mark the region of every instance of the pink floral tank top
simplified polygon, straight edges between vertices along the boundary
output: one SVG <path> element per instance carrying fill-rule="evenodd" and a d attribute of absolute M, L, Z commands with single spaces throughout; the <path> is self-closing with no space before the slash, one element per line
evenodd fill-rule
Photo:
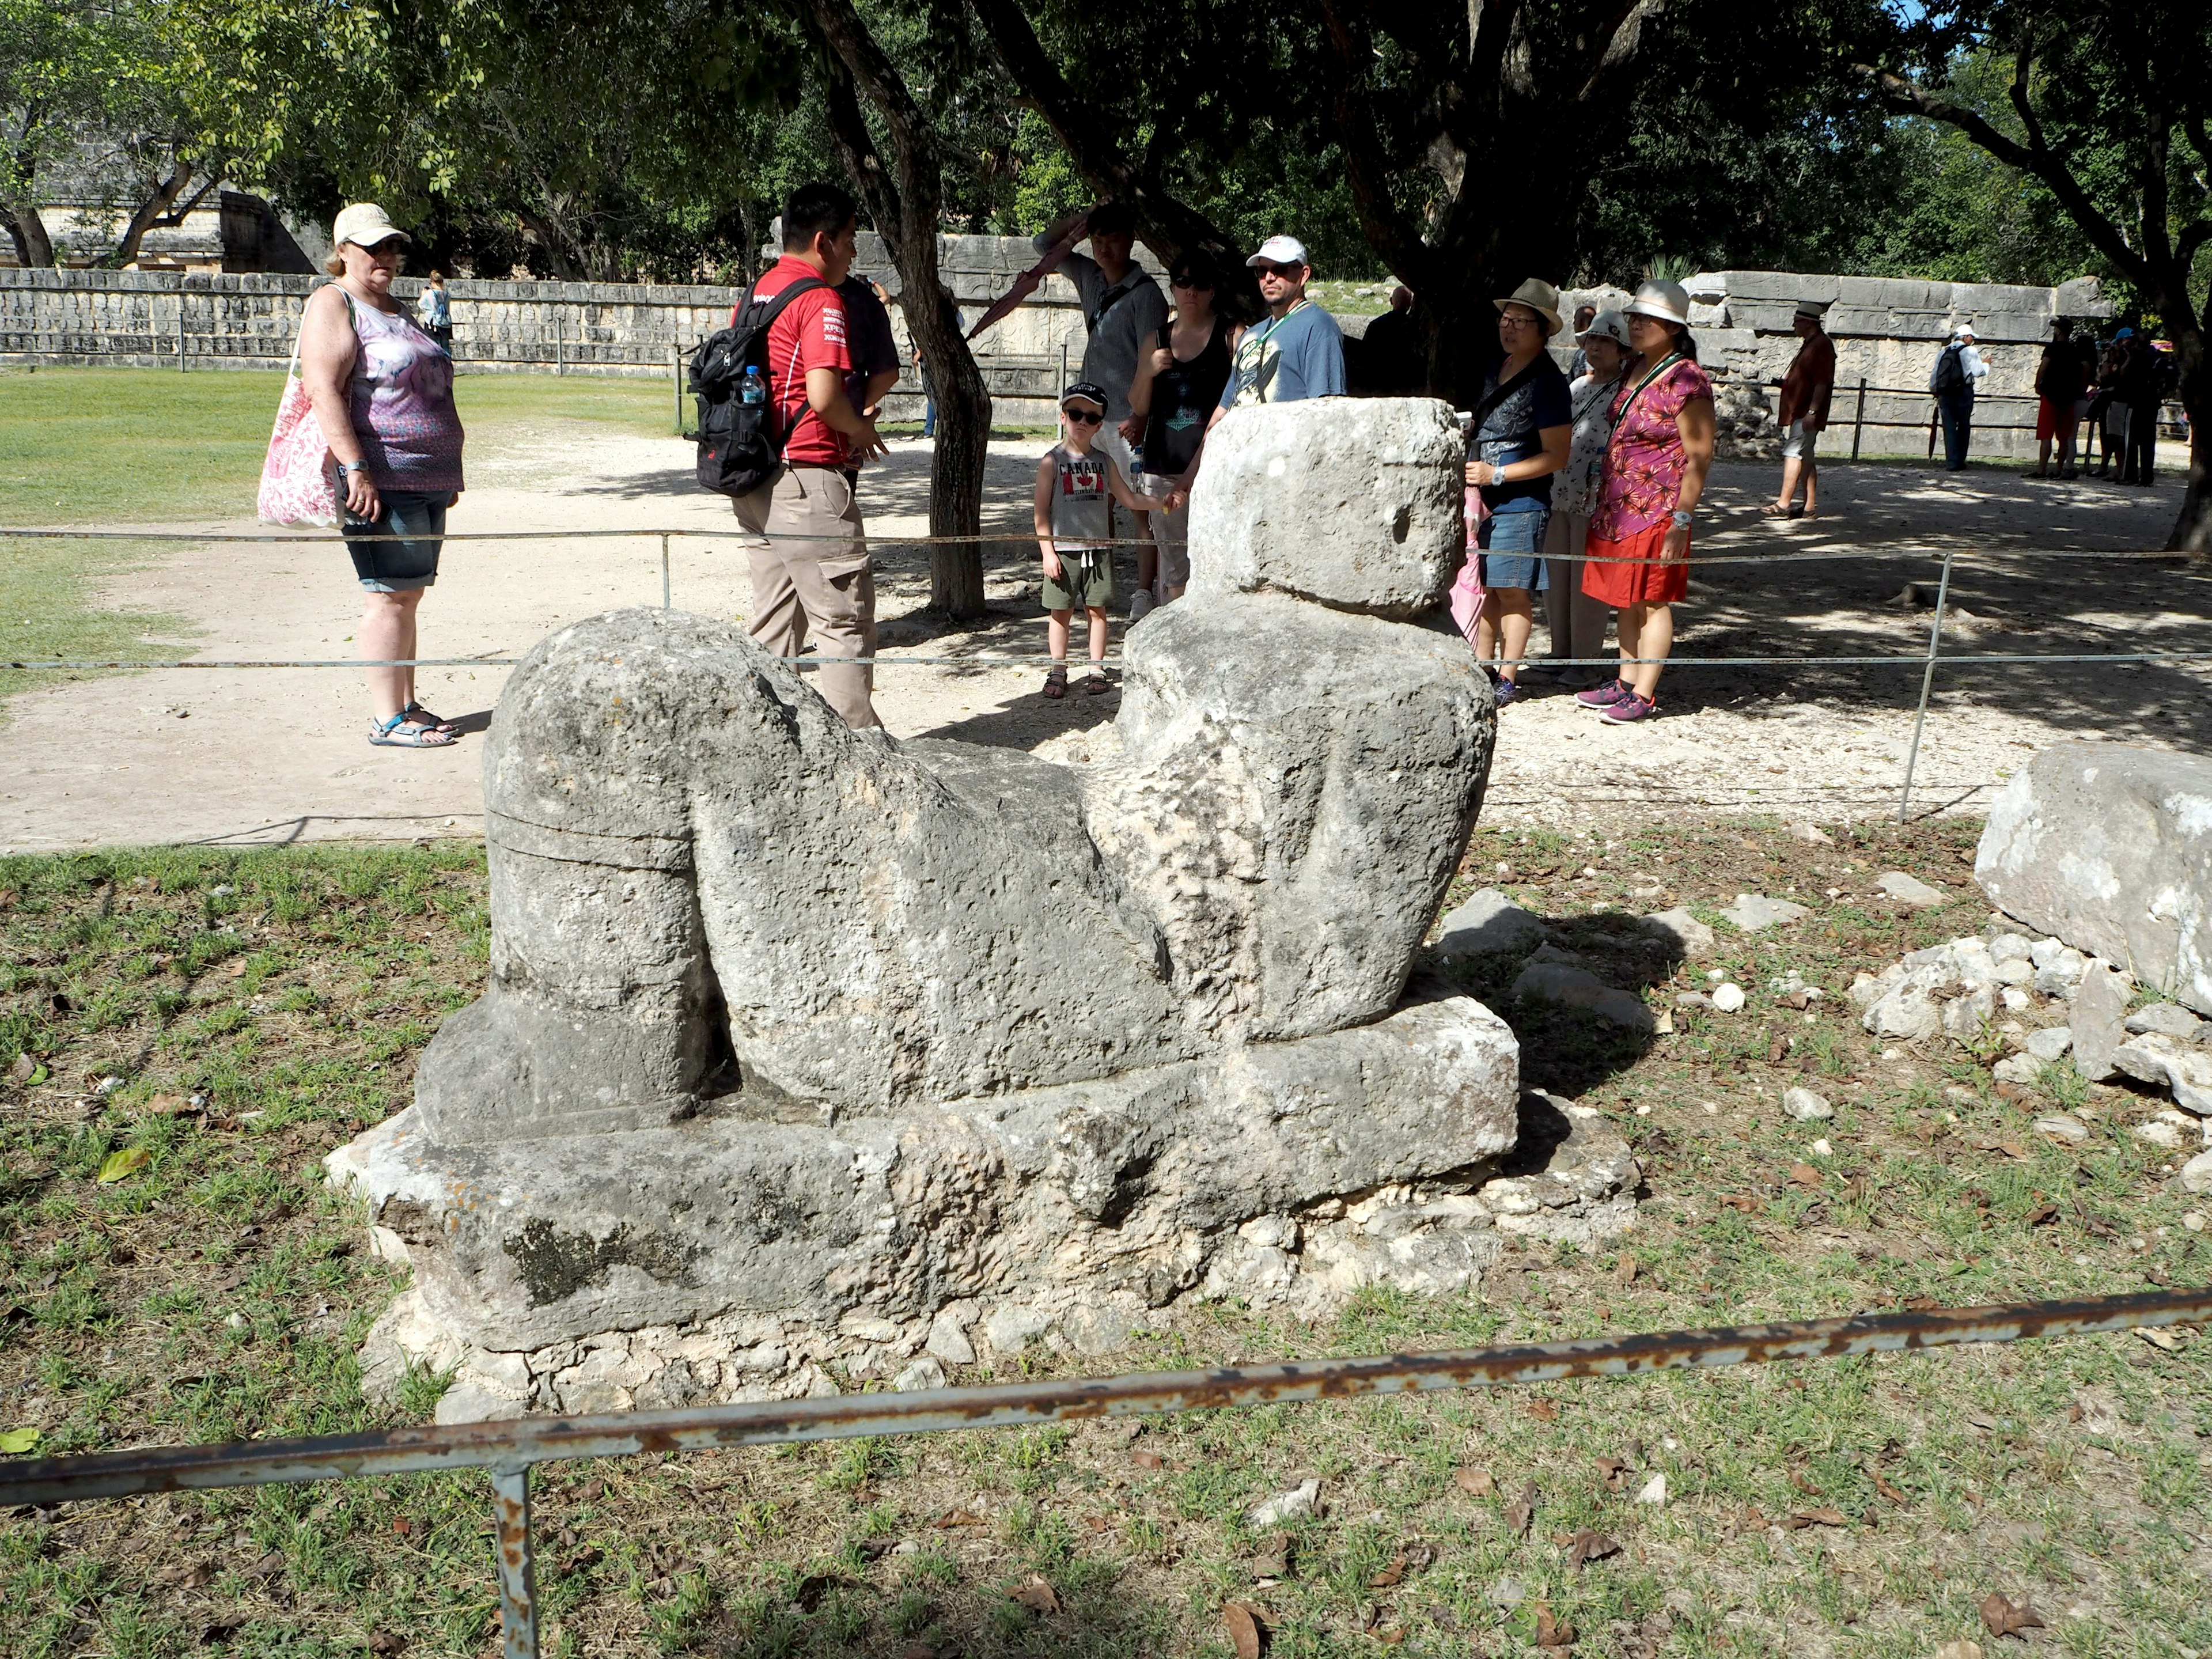
<path fill-rule="evenodd" d="M 349 386 L 349 410 L 370 473 L 380 489 L 434 494 L 458 492 L 464 488 L 462 459 L 464 433 L 453 398 L 453 366 L 448 352 L 403 310 L 387 313 L 347 297 L 358 351 Z"/>
<path fill-rule="evenodd" d="M 1614 425 L 1606 458 L 1602 495 L 1589 533 L 1595 538 L 1621 541 L 1669 520 L 1678 499 L 1687 459 L 1675 419 L 1693 398 L 1712 399 L 1712 385 L 1704 368 L 1685 358 L 1675 362 L 1649 382 L 1640 382 L 1638 370 L 1625 375 L 1613 409 Z"/>

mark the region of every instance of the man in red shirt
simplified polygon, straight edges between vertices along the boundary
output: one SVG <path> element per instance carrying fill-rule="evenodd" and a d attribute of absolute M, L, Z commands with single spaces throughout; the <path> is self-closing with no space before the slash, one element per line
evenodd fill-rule
<path fill-rule="evenodd" d="M 872 667 L 836 659 L 873 659 L 877 644 L 872 563 L 853 483 L 859 464 L 886 453 L 872 422 L 853 406 L 845 380 L 853 367 L 845 307 L 837 292 L 856 256 L 857 208 L 850 196 L 833 185 L 811 185 L 794 191 L 784 207 L 782 257 L 753 284 L 753 296 L 770 300 L 791 283 L 811 276 L 826 285 L 793 300 L 768 330 L 769 393 L 775 432 L 784 439 L 782 464 L 772 482 L 733 503 L 740 524 L 762 538 L 750 553 L 754 603 L 750 635 L 778 657 L 797 657 L 811 632 L 821 654 L 820 688 L 823 699 L 855 728 L 881 725 L 871 702 Z"/>
<path fill-rule="evenodd" d="M 1761 508 L 1764 516 L 1796 518 L 1801 514 L 1792 504 L 1802 477 L 1804 493 L 1802 516 L 1814 517 L 1817 510 L 1817 440 L 1829 421 L 1837 365 L 1836 348 L 1822 326 L 1827 302 L 1808 301 L 1796 306 L 1792 328 L 1802 343 L 1784 380 L 1776 420 L 1785 434 L 1782 448 L 1784 468 L 1781 492 L 1775 501 Z"/>

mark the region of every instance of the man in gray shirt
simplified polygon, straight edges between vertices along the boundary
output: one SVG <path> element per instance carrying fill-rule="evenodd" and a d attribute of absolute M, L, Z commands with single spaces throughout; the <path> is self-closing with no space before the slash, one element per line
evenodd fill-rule
<path fill-rule="evenodd" d="M 1108 201 L 1089 211 L 1087 231 L 1092 256 L 1071 252 L 1057 269 L 1077 288 L 1088 333 L 1079 379 L 1100 387 L 1107 397 L 1106 420 L 1093 446 L 1113 456 L 1133 486 L 1141 489 L 1142 468 L 1130 447 L 1141 441 L 1146 422 L 1131 412 L 1128 394 L 1141 354 L 1154 346 L 1169 314 L 1168 300 L 1152 275 L 1133 264 L 1134 216 L 1127 204 Z M 1049 251 L 1067 232 L 1077 216 L 1067 215 L 1032 239 L 1039 253 Z M 1133 599 L 1132 620 L 1149 606 L 1149 591 L 1139 580 L 1140 601 Z M 1149 576 L 1152 557 L 1140 560 L 1139 578 Z"/>

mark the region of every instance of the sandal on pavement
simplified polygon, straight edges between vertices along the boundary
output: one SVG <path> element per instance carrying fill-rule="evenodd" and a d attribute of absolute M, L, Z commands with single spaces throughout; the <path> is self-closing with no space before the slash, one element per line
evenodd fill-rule
<path fill-rule="evenodd" d="M 1049 699 L 1064 699 L 1067 695 L 1067 672 L 1064 666 L 1048 669 L 1042 691 L 1043 696 Z"/>
<path fill-rule="evenodd" d="M 1807 508 L 1802 504 L 1794 504 L 1788 509 L 1787 517 L 1790 520 L 1795 520 L 1808 516 Z"/>
<path fill-rule="evenodd" d="M 1081 686 L 1086 695 L 1096 696 L 1103 694 L 1109 690 L 1108 680 L 1100 674 L 1094 673 L 1087 675 Z"/>
<path fill-rule="evenodd" d="M 418 702 L 410 700 L 401 710 L 402 717 L 413 724 L 450 735 L 458 734 L 459 728 L 456 723 L 445 720 L 427 710 Z"/>
<path fill-rule="evenodd" d="M 1771 502 L 1761 506 L 1760 512 L 1762 517 L 1771 519 L 1778 519 L 1790 516 L 1790 509 L 1777 502 Z"/>
<path fill-rule="evenodd" d="M 384 721 L 372 721 L 368 740 L 374 745 L 421 748 L 448 746 L 455 741 L 453 735 L 434 726 L 414 723 L 404 711 Z"/>

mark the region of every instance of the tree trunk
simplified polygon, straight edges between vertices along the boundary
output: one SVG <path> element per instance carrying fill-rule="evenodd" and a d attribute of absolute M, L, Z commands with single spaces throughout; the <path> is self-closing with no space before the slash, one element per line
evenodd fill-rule
<path fill-rule="evenodd" d="M 176 204 L 196 172 L 194 163 L 178 158 L 170 174 L 135 211 L 111 259 L 117 268 L 128 266 L 137 259 L 143 236 L 153 228 L 172 228 L 180 224 L 220 183 L 220 171 L 179 208 Z"/>
<path fill-rule="evenodd" d="M 52 268 L 56 262 L 53 247 L 35 204 L 27 199 L 20 207 L 0 207 L 0 218 L 4 220 L 14 245 L 19 264 L 29 269 Z"/>
<path fill-rule="evenodd" d="M 2201 328 L 2176 329 L 2175 346 L 2182 365 L 2179 395 L 2189 421 L 2191 443 L 2187 484 L 2179 514 L 2168 538 L 2167 549 L 2203 556 L 2212 553 L 2212 366 L 2205 362 L 2205 337 Z"/>
<path fill-rule="evenodd" d="M 901 303 L 938 395 L 939 426 L 932 475 L 930 529 L 931 537 L 971 539 L 932 541 L 932 608 L 959 620 L 978 617 L 985 612 L 980 510 L 992 404 L 980 370 L 959 329 L 956 301 L 941 282 L 939 260 L 942 162 L 933 128 L 897 70 L 847 0 L 813 0 L 812 18 L 830 47 L 825 76 L 828 112 L 833 139 L 891 253 L 902 283 Z M 867 93 L 891 142 L 897 170 L 895 180 L 875 147 L 858 104 L 856 88 Z"/>

